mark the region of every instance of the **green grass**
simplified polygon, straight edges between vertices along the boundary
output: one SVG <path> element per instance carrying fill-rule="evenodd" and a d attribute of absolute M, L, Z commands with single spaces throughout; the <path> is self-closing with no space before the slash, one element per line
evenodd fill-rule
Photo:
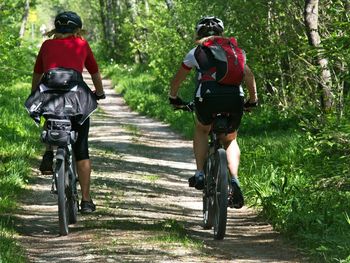
<path fill-rule="evenodd" d="M 13 237 L 14 231 L 11 214 L 18 206 L 18 199 L 30 175 L 30 163 L 33 162 L 40 146 L 39 139 L 39 129 L 35 127 L 34 123 L 29 117 L 23 105 L 26 98 L 29 94 L 30 86 L 22 83 L 18 83 L 12 85 L 0 86 L 0 147 L 0 242 L 0 262 L 26 262 L 21 250 Z"/>
<path fill-rule="evenodd" d="M 350 262 L 350 222 L 349 218 L 350 212 L 350 148 L 350 130 L 348 122 L 332 126 L 328 124 L 328 129 L 323 130 L 314 116 L 300 116 L 289 114 L 263 105 L 252 113 L 244 116 L 239 133 L 238 142 L 242 152 L 240 170 L 240 178 L 248 203 L 261 211 L 261 215 L 265 218 L 279 231 L 291 240 L 315 262 Z M 167 87 L 163 87 L 149 70 L 142 68 L 129 68 L 125 66 L 110 66 L 106 71 L 118 86 L 118 90 L 123 93 L 126 101 L 133 109 L 166 122 L 185 136 L 191 138 L 193 130 L 193 120 L 191 114 L 180 112 L 174 112 L 168 104 L 167 97 Z M 188 98 L 190 87 L 185 83 L 183 98 Z M 316 123 L 314 129 L 310 123 Z M 160 239 L 170 238 L 166 235 Z M 306 120 L 309 124 L 305 125 Z"/>
<path fill-rule="evenodd" d="M 160 176 L 158 175 L 143 175 L 142 178 L 147 181 L 153 183 L 154 183 L 160 179 Z"/>
<path fill-rule="evenodd" d="M 148 239 L 152 242 L 155 242 L 165 244 L 180 244 L 184 247 L 194 247 L 197 249 L 203 249 L 204 247 L 203 242 L 196 239 L 191 238 L 188 234 L 183 224 L 176 221 L 177 220 L 171 220 L 169 219 L 155 225 L 159 227 L 156 230 L 155 235 Z"/>
<path fill-rule="evenodd" d="M 9 231 L 7 226 L 0 225 L 0 263 L 18 263 L 27 262 L 23 251 L 21 247 L 19 247 L 15 240 L 13 236 L 14 234 L 13 232 Z"/>

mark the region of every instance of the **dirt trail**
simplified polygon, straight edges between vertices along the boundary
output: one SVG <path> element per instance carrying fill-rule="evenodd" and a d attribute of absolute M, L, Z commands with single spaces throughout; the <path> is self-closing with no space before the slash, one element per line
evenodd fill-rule
<path fill-rule="evenodd" d="M 20 212 L 17 216 L 18 239 L 25 249 L 30 262 L 250 262 L 305 262 L 299 254 L 290 246 L 267 224 L 259 220 L 255 212 L 245 207 L 239 210 L 229 210 L 227 233 L 224 241 L 213 240 L 211 231 L 203 230 L 201 226 L 201 194 L 187 186 L 187 178 L 192 175 L 195 166 L 193 160 L 192 143 L 183 139 L 169 129 L 167 125 L 132 112 L 125 104 L 122 97 L 112 90 L 110 81 L 105 80 L 104 85 L 106 89 L 107 99 L 100 102 L 101 109 L 92 116 L 90 138 L 91 158 L 93 163 L 92 184 L 93 197 L 97 206 L 97 211 L 93 215 L 79 216 L 79 222 L 70 228 L 72 233 L 65 237 L 58 237 L 56 197 L 50 194 L 50 176 L 41 176 L 36 169 Z M 87 81 L 91 86 L 91 81 L 85 75 Z"/>

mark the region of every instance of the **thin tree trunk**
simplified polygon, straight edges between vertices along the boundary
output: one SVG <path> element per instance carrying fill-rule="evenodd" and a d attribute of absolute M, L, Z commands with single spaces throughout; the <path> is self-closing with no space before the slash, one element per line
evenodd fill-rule
<path fill-rule="evenodd" d="M 103 33 L 104 39 L 107 43 L 108 42 L 109 36 L 108 28 L 107 24 L 106 13 L 106 2 L 103 0 L 99 0 L 100 6 L 100 15 L 102 23 Z"/>
<path fill-rule="evenodd" d="M 350 1 L 348 0 L 344 0 L 345 4 L 345 9 L 347 16 L 350 12 Z"/>
<path fill-rule="evenodd" d="M 312 47 L 320 47 L 321 39 L 318 30 L 318 12 L 319 0 L 305 0 L 304 17 L 305 25 L 309 43 Z M 321 91 L 322 96 L 321 97 L 321 103 L 323 110 L 328 111 L 332 108 L 333 102 L 333 95 L 331 91 L 331 75 L 330 71 L 328 67 L 328 60 L 320 55 L 319 51 L 317 57 L 317 62 L 321 69 L 320 83 L 319 84 Z"/>
<path fill-rule="evenodd" d="M 173 2 L 173 0 L 165 0 L 167 6 L 169 10 L 172 10 L 174 5 Z"/>
<path fill-rule="evenodd" d="M 150 10 L 149 4 L 148 0 L 144 0 L 145 10 L 145 15 L 148 16 L 149 16 Z"/>
<path fill-rule="evenodd" d="M 20 38 L 23 38 L 25 31 L 26 26 L 28 19 L 30 6 L 29 5 L 29 0 L 26 0 L 25 4 L 24 13 L 22 17 L 22 21 L 20 30 L 19 35 Z"/>

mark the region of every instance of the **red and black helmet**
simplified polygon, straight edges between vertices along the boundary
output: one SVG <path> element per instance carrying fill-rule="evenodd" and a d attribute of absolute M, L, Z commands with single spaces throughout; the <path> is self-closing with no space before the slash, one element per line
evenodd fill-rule
<path fill-rule="evenodd" d="M 200 19 L 195 28 L 198 38 L 201 38 L 214 35 L 220 35 L 222 34 L 224 29 L 224 25 L 222 20 L 214 16 L 208 16 Z"/>
<path fill-rule="evenodd" d="M 82 27 L 82 21 L 79 15 L 78 15 L 74 12 L 70 11 L 66 11 L 58 14 L 55 19 L 55 28 L 58 33 L 64 33 L 62 34 L 69 33 L 74 33 L 75 30 L 79 28 L 81 29 Z"/>

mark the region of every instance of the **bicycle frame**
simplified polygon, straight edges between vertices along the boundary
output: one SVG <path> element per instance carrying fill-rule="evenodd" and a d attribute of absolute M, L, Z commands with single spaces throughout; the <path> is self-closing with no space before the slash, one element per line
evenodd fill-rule
<path fill-rule="evenodd" d="M 223 132 L 227 133 L 227 116 L 223 116 L 219 113 L 215 118 L 212 128 L 209 134 L 209 147 L 205 167 L 205 173 L 203 195 L 203 221 L 205 229 L 211 229 L 214 225 L 214 239 L 223 239 L 225 235 L 227 216 L 228 195 L 230 188 L 226 152 L 218 136 Z"/>
<path fill-rule="evenodd" d="M 229 125 L 228 119 L 231 114 L 219 113 L 215 115 L 214 121 L 209 136 L 209 148 L 205 164 L 203 197 L 203 227 L 206 229 L 211 229 L 214 225 L 214 238 L 218 240 L 223 239 L 225 235 L 227 219 L 227 211 L 229 194 L 231 191 L 231 185 L 229 182 L 230 177 L 229 175 L 227 161 L 226 152 L 219 138 L 219 134 L 228 134 Z M 180 110 L 192 112 L 194 107 L 193 102 L 178 108 Z"/>

